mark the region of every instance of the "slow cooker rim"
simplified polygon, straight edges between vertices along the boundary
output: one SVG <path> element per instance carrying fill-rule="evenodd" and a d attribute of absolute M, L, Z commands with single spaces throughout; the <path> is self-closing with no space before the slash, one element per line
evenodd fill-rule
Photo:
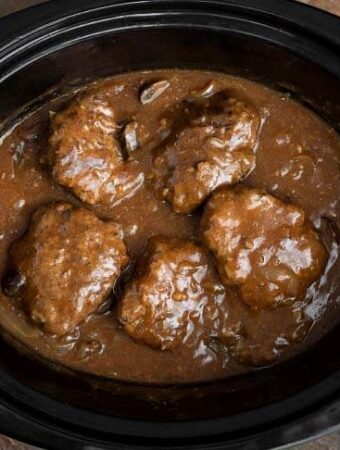
<path fill-rule="evenodd" d="M 248 12 L 252 14 L 259 13 L 266 18 L 267 29 L 263 28 L 264 21 L 261 22 L 262 29 L 259 38 L 283 47 L 282 42 L 275 40 L 270 28 L 269 23 L 275 19 L 285 25 L 286 30 L 281 27 L 281 33 L 293 27 L 292 31 L 302 30 L 308 37 L 307 41 L 311 42 L 313 37 L 314 45 L 320 47 L 310 56 L 304 41 L 304 35 L 300 34 L 299 39 L 289 44 L 289 36 L 282 36 L 286 46 L 292 51 L 324 67 L 336 76 L 340 73 L 339 66 L 333 63 L 337 54 L 335 50 L 340 44 L 340 33 L 336 32 L 338 23 L 338 19 L 327 13 L 305 5 L 298 4 L 293 0 L 260 0 L 257 8 L 247 5 L 247 0 L 185 0 L 181 1 L 161 0 L 129 0 L 117 1 L 113 3 L 108 0 L 102 0 L 98 3 L 94 0 L 87 0 L 82 3 L 82 9 L 76 1 L 59 0 L 58 2 L 43 3 L 1 19 L 0 36 L 0 82 L 32 62 L 53 52 L 87 39 L 98 37 L 118 31 L 122 32 L 148 27 L 180 27 L 191 21 L 190 26 L 205 29 L 227 30 L 226 24 L 217 27 L 213 22 L 218 16 L 222 17 L 225 12 L 226 8 L 233 19 Z M 88 33 L 77 39 L 67 38 L 61 35 L 75 30 L 78 22 L 91 14 L 95 14 L 95 19 L 99 24 L 97 13 L 111 9 L 114 17 L 119 13 L 122 21 L 106 31 Z M 36 13 L 47 10 L 48 14 L 43 25 L 26 27 L 24 23 L 30 23 Z M 150 17 L 154 18 L 156 12 L 172 17 L 166 24 L 159 21 L 157 15 L 155 21 L 150 21 Z M 44 42 L 49 45 L 49 49 L 38 50 L 35 55 L 31 54 L 33 45 L 40 45 Z M 28 47 L 30 53 L 25 62 L 18 66 L 18 59 L 25 57 L 23 52 Z M 195 17 L 200 5 L 204 5 L 204 17 Z M 15 69 L 4 74 L 4 68 L 5 64 L 14 65 Z M 251 21 L 255 29 L 249 35 L 257 37 L 255 26 L 260 24 L 255 21 Z M 195 6 L 194 10 L 189 15 L 185 14 L 186 9 Z M 56 27 L 57 31 L 45 33 L 47 29 Z M 81 12 L 73 13 L 76 4 Z M 67 25 L 70 18 L 77 21 Z M 166 9 L 168 5 L 172 5 L 173 11 Z M 235 31 L 233 26 L 229 26 L 229 32 Z M 18 35 L 15 24 L 21 28 Z M 59 38 L 56 43 L 52 44 L 55 37 Z M 143 10 L 135 9 L 140 6 L 144 6 Z M 328 23 L 321 27 L 323 21 Z M 27 44 L 23 39 L 28 39 Z M 71 15 L 66 11 L 72 11 Z M 305 18 L 302 13 L 307 14 Z M 250 19 L 246 14 L 245 18 Z"/>

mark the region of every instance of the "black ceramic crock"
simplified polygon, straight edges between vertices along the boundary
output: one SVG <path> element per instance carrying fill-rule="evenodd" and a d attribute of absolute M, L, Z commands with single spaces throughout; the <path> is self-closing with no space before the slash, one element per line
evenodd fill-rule
<path fill-rule="evenodd" d="M 61 0 L 47 3 L 0 20 L 0 134 L 4 133 L 23 115 L 52 96 L 93 79 L 133 70 L 159 68 L 191 68 L 216 70 L 260 81 L 277 89 L 291 92 L 297 99 L 316 111 L 337 129 L 340 125 L 340 20 L 321 11 L 286 0 L 207 0 L 185 1 L 151 0 L 129 1 L 95 0 Z M 266 449 L 304 439 L 331 430 L 340 423 L 340 327 L 337 327 L 306 353 L 273 369 L 260 370 L 245 376 L 217 382 L 192 386 L 143 386 L 97 379 L 56 369 L 28 355 L 16 345 L 8 344 L 8 339 L 1 341 L 0 362 L 0 431 L 24 441 L 50 449 L 153 449 Z"/>

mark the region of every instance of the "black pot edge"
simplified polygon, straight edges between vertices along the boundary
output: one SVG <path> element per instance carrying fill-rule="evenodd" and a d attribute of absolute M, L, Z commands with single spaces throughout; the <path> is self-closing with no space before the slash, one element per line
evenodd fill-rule
<path fill-rule="evenodd" d="M 52 0 L 48 2 L 32 6 L 4 17 L 0 19 L 0 50 L 29 36 L 38 30 L 44 32 L 46 28 L 54 24 L 59 24 L 65 19 L 95 11 L 105 11 L 105 9 L 129 10 L 134 9 L 147 11 L 148 6 L 156 7 L 165 12 L 170 4 L 174 8 L 180 11 L 187 8 L 197 9 L 202 8 L 208 10 L 214 8 L 222 10 L 225 6 L 249 15 L 260 14 L 267 17 L 271 20 L 281 20 L 295 25 L 309 31 L 333 44 L 340 45 L 340 37 L 338 32 L 338 18 L 328 12 L 309 5 L 299 3 L 295 0 L 257 0 L 255 5 L 246 0 L 176 0 L 172 1 L 166 0 L 83 0 L 80 5 L 79 0 Z M 39 21 L 39 27 L 35 26 Z"/>

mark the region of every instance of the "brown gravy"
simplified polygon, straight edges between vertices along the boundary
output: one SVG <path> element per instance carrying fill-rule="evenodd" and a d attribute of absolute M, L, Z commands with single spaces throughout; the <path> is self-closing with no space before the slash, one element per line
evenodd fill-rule
<path fill-rule="evenodd" d="M 279 351 L 279 359 L 290 357 L 315 342 L 339 320 L 338 300 L 340 291 L 337 231 L 340 224 L 340 139 L 334 130 L 313 113 L 289 98 L 253 82 L 216 73 L 168 70 L 121 75 L 95 84 L 94 88 L 105 92 L 118 117 L 130 119 L 140 124 L 145 144 L 133 152 L 146 176 L 146 183 L 136 194 L 113 207 L 110 213 L 101 211 L 100 215 L 106 219 L 112 218 L 123 226 L 128 250 L 133 263 L 141 255 L 149 238 L 157 235 L 200 239 L 199 225 L 201 209 L 189 214 L 178 214 L 148 186 L 148 177 L 151 173 L 153 138 L 159 130 L 159 116 L 165 106 L 175 105 L 195 92 L 202 92 L 213 81 L 216 88 L 229 90 L 249 99 L 260 114 L 261 123 L 256 152 L 256 167 L 242 183 L 266 189 L 269 193 L 302 207 L 321 235 L 329 254 L 325 272 L 321 278 L 308 289 L 306 297 L 300 306 L 308 322 L 308 333 L 293 344 Z M 70 334 L 60 338 L 45 335 L 28 321 L 14 300 L 0 293 L 0 324 L 5 331 L 40 355 L 74 369 L 116 379 L 147 383 L 185 383 L 215 379 L 253 370 L 253 365 L 242 364 L 232 357 L 227 359 L 225 353 L 216 351 L 202 341 L 190 346 L 183 345 L 170 352 L 153 349 L 134 340 L 125 333 L 116 318 L 116 307 L 120 294 L 120 283 L 115 291 L 111 307 L 93 314 Z M 66 100 L 59 100 L 48 105 L 17 126 L 1 143 L 0 194 L 0 271 L 5 274 L 8 247 L 25 232 L 31 214 L 40 205 L 57 200 L 66 200 L 79 206 L 80 202 L 69 192 L 57 185 L 41 161 L 46 153 L 50 116 L 62 108 Z M 266 347 L 268 336 L 279 336 L 286 331 L 292 332 L 292 309 L 286 305 L 273 310 L 247 311 L 247 318 L 252 333 L 258 337 L 257 345 Z M 157 102 L 141 105 L 139 98 L 140 88 L 148 82 L 167 79 L 170 84 Z M 132 276 L 130 268 L 125 277 Z"/>

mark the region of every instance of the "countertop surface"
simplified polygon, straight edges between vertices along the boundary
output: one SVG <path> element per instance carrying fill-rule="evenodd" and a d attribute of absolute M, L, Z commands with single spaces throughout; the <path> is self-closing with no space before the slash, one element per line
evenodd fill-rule
<path fill-rule="evenodd" d="M 333 434 L 317 439 L 305 444 L 291 447 L 292 450 L 340 450 L 340 433 L 338 434 Z M 31 6 L 44 2 L 41 0 L 0 0 L 0 17 L 22 9 Z M 340 0 L 297 0 L 303 3 L 308 4 L 328 11 L 334 14 L 340 15 Z M 33 449 L 32 447 L 16 442 L 9 438 L 0 436 L 0 450 L 26 450 Z"/>

